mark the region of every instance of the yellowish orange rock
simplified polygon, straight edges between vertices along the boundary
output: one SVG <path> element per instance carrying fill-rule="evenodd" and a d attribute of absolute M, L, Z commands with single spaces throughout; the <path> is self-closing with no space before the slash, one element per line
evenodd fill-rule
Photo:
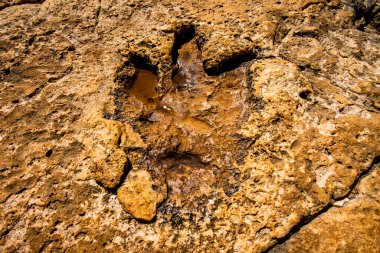
<path fill-rule="evenodd" d="M 166 186 L 160 185 L 152 179 L 150 173 L 144 170 L 134 170 L 129 173 L 127 177 L 122 186 L 118 189 L 117 194 L 118 199 L 121 204 L 126 211 L 130 214 L 137 219 L 147 221 L 151 221 L 156 215 L 156 210 L 158 205 L 165 199 L 166 195 Z"/>
<path fill-rule="evenodd" d="M 121 180 L 125 172 L 128 161 L 128 157 L 124 150 L 127 147 L 132 147 L 136 148 L 145 146 L 139 135 L 135 133 L 131 127 L 114 120 L 104 119 L 101 114 L 96 112 L 91 114 L 84 119 L 86 127 L 84 134 L 83 141 L 87 149 L 87 151 L 93 162 L 91 169 L 95 179 L 108 188 L 112 189 L 122 183 Z"/>
<path fill-rule="evenodd" d="M 367 0 L 270 0 L 264 1 L 200 0 L 151 1 L 91 0 L 6 0 L 0 3 L 0 200 L 0 252 L 264 252 L 285 241 L 292 252 L 357 251 L 378 251 L 378 170 L 380 150 L 379 75 L 380 64 L 379 1 Z"/>

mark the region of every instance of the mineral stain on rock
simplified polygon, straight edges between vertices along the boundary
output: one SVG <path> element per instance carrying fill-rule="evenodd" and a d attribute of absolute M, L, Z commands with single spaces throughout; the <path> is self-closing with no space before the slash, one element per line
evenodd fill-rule
<path fill-rule="evenodd" d="M 179 91 L 184 90 L 188 90 L 192 88 L 196 82 L 201 82 L 203 77 L 205 77 L 201 60 L 201 55 L 199 51 L 195 42 L 191 40 L 191 42 L 185 44 L 180 48 L 178 53 L 179 55 L 177 63 L 179 68 L 178 73 L 174 76 L 173 81 L 173 87 Z"/>
<path fill-rule="evenodd" d="M 150 71 L 140 69 L 138 70 L 137 71 L 137 75 L 136 79 L 133 84 L 133 85 L 129 91 L 130 95 L 134 96 L 138 99 L 145 103 L 152 103 L 157 97 L 157 95 L 155 90 L 158 80 L 157 82 L 157 77 Z"/>

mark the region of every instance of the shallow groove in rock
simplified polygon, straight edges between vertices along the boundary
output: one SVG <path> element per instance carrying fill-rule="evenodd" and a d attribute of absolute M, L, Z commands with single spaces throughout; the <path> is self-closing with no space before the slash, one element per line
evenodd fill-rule
<path fill-rule="evenodd" d="M 15 4 L 11 5 L 13 4 L 4 4 L 4 5 L 0 7 L 0 11 L 2 11 L 10 7 L 22 5 L 31 4 L 41 4 L 46 1 L 44 0 L 23 0 L 25 1 L 20 1 L 20 3 Z"/>

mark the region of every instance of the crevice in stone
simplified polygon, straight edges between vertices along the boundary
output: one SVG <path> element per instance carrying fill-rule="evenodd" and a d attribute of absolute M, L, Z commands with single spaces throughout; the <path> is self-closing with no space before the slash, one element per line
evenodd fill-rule
<path fill-rule="evenodd" d="M 94 29 L 98 28 L 96 27 L 98 26 L 100 13 L 102 9 L 102 0 L 99 0 L 98 2 L 99 6 L 96 10 L 95 15 L 95 22 Z"/>
<path fill-rule="evenodd" d="M 334 201 L 338 201 L 343 199 L 349 196 L 353 191 L 361 180 L 365 177 L 372 172 L 372 171 L 376 166 L 376 165 L 380 163 L 380 154 L 373 159 L 373 160 L 370 166 L 363 170 L 356 178 L 350 188 L 350 189 L 347 194 L 338 198 L 334 199 Z"/>
<path fill-rule="evenodd" d="M 119 189 L 121 187 L 132 168 L 132 164 L 129 159 L 128 160 L 124 168 L 122 176 L 121 175 L 120 180 L 117 186 L 111 191 L 115 194 L 117 194 L 117 189 Z"/>
<path fill-rule="evenodd" d="M 229 57 L 227 57 L 220 62 L 217 66 L 213 67 L 207 67 L 207 60 L 203 61 L 203 64 L 205 72 L 210 76 L 217 76 L 225 72 L 227 72 L 233 70 L 237 68 L 242 64 L 246 62 L 252 61 L 256 55 L 257 54 L 253 51 L 248 50 L 246 51 L 241 51 Z"/>
<path fill-rule="evenodd" d="M 254 57 L 256 57 L 256 53 L 255 50 L 242 50 L 232 55 L 221 60 L 217 66 L 213 67 L 207 67 L 207 60 L 203 60 L 203 68 L 206 74 L 210 76 L 216 76 L 229 71 L 233 70 L 237 68 L 244 63 L 253 60 Z M 198 34 L 196 30 L 196 26 L 192 24 L 187 24 L 178 27 L 174 32 L 175 36 L 175 39 L 171 54 L 172 56 L 172 64 L 175 65 L 178 59 L 178 52 L 181 47 L 185 44 L 196 38 L 197 46 L 199 51 L 202 52 L 202 47 L 205 42 L 205 38 L 200 34 Z"/>
<path fill-rule="evenodd" d="M 175 37 L 172 51 L 171 56 L 172 54 L 172 63 L 176 65 L 177 61 L 179 54 L 179 50 L 184 44 L 189 42 L 190 41 L 194 38 L 196 33 L 195 28 L 195 26 L 191 24 L 187 24 L 189 25 L 183 25 L 177 28 L 175 32 Z"/>
<path fill-rule="evenodd" d="M 354 20 L 357 21 L 363 20 L 363 22 L 360 22 L 357 26 L 358 30 L 364 31 L 365 27 L 371 24 L 372 24 L 375 29 L 379 30 L 380 28 L 380 20 L 375 19 L 379 19 L 380 11 L 380 6 L 376 1 L 370 5 L 369 6 L 365 3 L 354 1 L 353 3 L 353 7 L 355 10 L 355 15 Z"/>
<path fill-rule="evenodd" d="M 117 195 L 117 191 L 122 185 L 125 182 L 126 178 L 131 170 L 132 169 L 132 165 L 130 161 L 128 160 L 124 168 L 123 173 L 120 178 L 119 183 L 113 188 L 109 188 L 104 185 L 99 181 L 96 181 L 97 184 L 103 188 L 107 190 L 106 191 L 112 194 Z"/>
<path fill-rule="evenodd" d="M 31 93 L 27 95 L 24 99 L 31 99 L 36 96 L 40 94 L 42 90 L 46 87 L 46 84 L 44 84 L 38 87 Z"/>
<path fill-rule="evenodd" d="M 152 64 L 151 60 L 146 56 L 143 56 L 135 54 L 132 54 L 130 55 L 129 64 L 132 64 L 135 68 L 140 69 L 142 69 L 153 72 L 156 76 L 158 73 L 158 65 Z"/>
<path fill-rule="evenodd" d="M 328 204 L 319 211 L 314 214 L 305 217 L 296 225 L 283 237 L 276 239 L 276 242 L 271 246 L 262 252 L 266 253 L 270 253 L 272 249 L 273 249 L 278 246 L 287 242 L 292 236 L 298 232 L 305 226 L 321 215 L 325 213 L 332 207 L 333 207 L 334 202 L 342 200 L 348 197 L 353 191 L 361 180 L 369 174 L 376 166 L 376 165 L 380 163 L 380 154 L 373 159 L 373 160 L 371 164 L 358 175 L 350 187 L 348 192 L 342 196 L 331 200 Z"/>

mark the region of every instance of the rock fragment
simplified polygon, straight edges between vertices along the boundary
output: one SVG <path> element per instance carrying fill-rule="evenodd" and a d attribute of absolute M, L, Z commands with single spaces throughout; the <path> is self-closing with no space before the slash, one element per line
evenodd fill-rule
<path fill-rule="evenodd" d="M 166 185 L 160 185 L 157 181 L 152 179 L 150 173 L 144 170 L 139 170 L 135 171 L 131 171 L 128 175 L 125 181 L 122 186 L 118 189 L 117 194 L 119 201 L 125 210 L 137 219 L 145 221 L 151 221 L 156 215 L 156 211 L 157 207 L 166 197 Z"/>
<path fill-rule="evenodd" d="M 130 147 L 144 147 L 144 144 L 138 134 L 134 132 L 132 128 L 117 121 L 105 119 L 98 113 L 93 113 L 86 120 L 87 133 L 83 141 L 87 149 L 87 151 L 93 162 L 93 166 L 91 168 L 94 178 L 106 188 L 113 189 L 119 185 L 125 171 L 128 162 L 128 158 L 123 148 Z"/>

